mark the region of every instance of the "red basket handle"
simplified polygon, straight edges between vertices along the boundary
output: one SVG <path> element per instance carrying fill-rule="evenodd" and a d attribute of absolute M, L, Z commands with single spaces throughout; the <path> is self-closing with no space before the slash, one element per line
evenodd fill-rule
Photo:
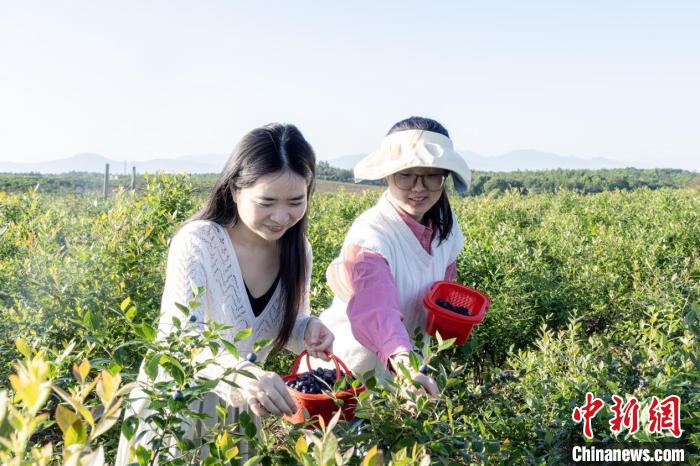
<path fill-rule="evenodd" d="M 336 380 L 341 380 L 340 369 L 342 368 L 348 376 L 352 374 L 343 361 L 333 354 L 326 351 L 324 352 L 334 363 L 336 370 Z M 307 350 L 303 350 L 297 357 L 292 367 L 291 371 L 291 375 L 297 377 L 300 363 L 303 356 L 306 356 L 306 361 L 308 369 L 311 370 L 310 356 Z"/>

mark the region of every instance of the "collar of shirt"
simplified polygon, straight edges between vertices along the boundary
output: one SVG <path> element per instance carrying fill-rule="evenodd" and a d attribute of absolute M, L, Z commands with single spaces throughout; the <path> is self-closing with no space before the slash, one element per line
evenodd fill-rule
<path fill-rule="evenodd" d="M 425 250 L 431 255 L 431 244 L 434 230 L 430 218 L 428 221 L 426 226 L 417 221 L 402 209 L 389 200 L 391 204 L 404 222 L 416 237 Z"/>

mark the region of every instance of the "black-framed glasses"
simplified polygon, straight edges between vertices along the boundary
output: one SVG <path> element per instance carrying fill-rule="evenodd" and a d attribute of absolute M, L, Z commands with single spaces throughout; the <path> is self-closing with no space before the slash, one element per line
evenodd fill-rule
<path fill-rule="evenodd" d="M 420 175 L 409 173 L 396 173 L 392 176 L 397 187 L 402 190 L 412 190 L 417 184 L 419 177 L 423 186 L 429 191 L 438 191 L 442 189 L 447 175 L 445 174 L 426 174 Z"/>

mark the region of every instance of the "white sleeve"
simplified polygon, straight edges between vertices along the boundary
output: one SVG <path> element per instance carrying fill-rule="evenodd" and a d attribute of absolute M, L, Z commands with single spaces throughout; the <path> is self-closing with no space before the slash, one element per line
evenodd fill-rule
<path fill-rule="evenodd" d="M 199 306 L 190 308 L 190 314 L 196 318 L 193 328 L 201 332 L 206 328 L 205 296 L 209 287 L 214 285 L 206 282 L 205 259 L 202 249 L 195 244 L 195 238 L 185 232 L 180 232 L 172 240 L 168 257 L 165 286 L 161 303 L 161 315 L 158 327 L 158 338 L 160 339 L 167 335 L 173 328 L 173 318 L 179 319 L 184 325 L 188 324 L 188 317 L 182 311 L 177 308 L 176 303 L 189 307 L 189 303 L 194 300 L 194 288 L 205 287 L 205 292 L 198 297 Z M 236 358 L 222 347 L 219 353 L 215 358 L 216 363 L 210 364 L 198 372 L 197 376 L 210 379 L 220 378 L 227 369 L 234 368 L 245 361 L 241 358 Z M 238 391 L 225 382 L 220 382 L 213 390 L 220 398 L 234 405 L 241 405 L 243 402 Z M 207 347 L 195 356 L 197 361 L 215 359 L 211 349 Z"/>
<path fill-rule="evenodd" d="M 172 239 L 169 251 L 167 263 L 165 284 L 161 302 L 161 314 L 158 326 L 158 339 L 164 338 L 173 329 L 173 317 L 183 322 L 189 317 L 176 307 L 176 303 L 188 307 L 190 302 L 194 300 L 194 292 L 193 287 L 207 287 L 206 275 L 201 252 L 197 251 L 190 236 L 181 232 Z M 200 295 L 200 305 L 190 309 L 191 314 L 197 318 L 195 326 L 202 330 L 205 315 L 202 300 Z"/>
<path fill-rule="evenodd" d="M 310 286 L 313 260 L 310 242 L 306 241 L 306 251 L 307 267 L 304 291 L 296 320 L 288 341 L 285 348 L 298 355 L 305 347 L 304 337 L 309 320 L 317 318 L 310 315 Z"/>

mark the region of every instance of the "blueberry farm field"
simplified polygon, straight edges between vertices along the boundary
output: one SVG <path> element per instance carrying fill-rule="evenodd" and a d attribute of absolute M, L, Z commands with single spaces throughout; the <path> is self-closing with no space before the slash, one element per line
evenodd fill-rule
<path fill-rule="evenodd" d="M 458 347 L 434 339 L 423 354 L 442 391 L 437 399 L 418 398 L 411 406 L 389 389 L 368 382 L 355 413 L 361 422 L 308 431 L 279 420 L 265 420 L 263 435 L 243 416 L 240 431 L 222 421 L 209 435 L 209 464 L 228 464 L 239 455 L 240 438 L 246 437 L 259 455 L 249 464 L 561 464 L 569 462 L 571 445 L 583 443 L 582 424 L 572 421 L 572 408 L 583 405 L 588 391 L 606 404 L 591 423 L 595 442 L 615 442 L 609 426 L 614 395 L 637 398 L 644 407 L 653 397 L 679 396 L 680 438 L 641 430 L 627 439 L 663 446 L 680 442 L 696 456 L 700 444 L 698 347 L 700 307 L 700 192 L 696 189 L 641 190 L 582 195 L 567 191 L 525 196 L 514 193 L 451 200 L 467 242 L 458 260 L 458 281 L 487 293 L 493 301 L 483 324 L 477 327 L 466 344 Z M 132 382 L 144 357 L 150 372 L 166 371 L 173 377 L 152 393 L 163 435 L 177 437 L 180 421 L 189 415 L 188 404 L 171 396 L 176 389 L 189 401 L 196 400 L 208 386 L 194 376 L 197 369 L 188 354 L 205 346 L 218 350 L 215 327 L 198 339 L 183 331 L 164 346 L 154 342 L 153 322 L 158 313 L 168 242 L 174 230 L 202 201 L 187 177 L 149 177 L 145 188 L 135 194 L 121 190 L 105 201 L 96 195 L 54 195 L 31 191 L 0 195 L 0 464 L 96 464 L 113 459 L 119 432 L 133 433 L 135 418 L 123 423 L 120 414 L 126 399 L 118 387 Z M 330 304 L 331 294 L 325 283 L 325 268 L 339 251 L 345 232 L 355 217 L 375 202 L 379 191 L 348 192 L 322 182 L 310 206 L 309 233 L 314 253 L 312 312 L 318 313 Z M 286 375 L 294 358 L 288 354 L 267 364 L 266 368 Z M 148 465 L 159 444 L 138 451 L 138 462 Z M 188 464 L 186 454 L 171 464 Z"/>

